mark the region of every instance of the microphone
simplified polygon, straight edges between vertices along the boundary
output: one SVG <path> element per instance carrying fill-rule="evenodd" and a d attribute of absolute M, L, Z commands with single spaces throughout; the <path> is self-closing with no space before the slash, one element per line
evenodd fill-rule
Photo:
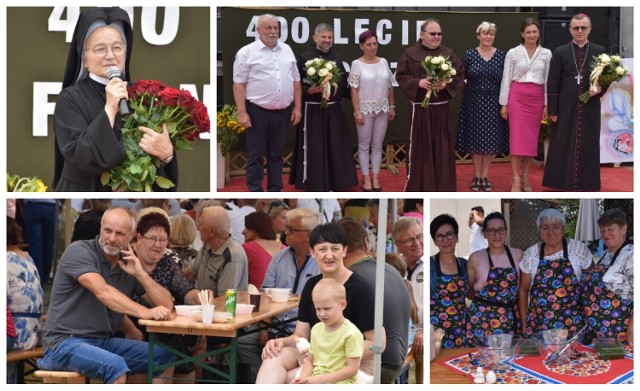
<path fill-rule="evenodd" d="M 115 66 L 110 66 L 106 68 L 106 74 L 108 79 L 110 80 L 114 78 L 119 78 L 121 77 L 121 73 L 119 68 Z M 119 105 L 119 109 L 121 116 L 130 114 L 129 107 L 128 107 L 126 99 L 125 100 L 124 98 L 120 100 Z"/>

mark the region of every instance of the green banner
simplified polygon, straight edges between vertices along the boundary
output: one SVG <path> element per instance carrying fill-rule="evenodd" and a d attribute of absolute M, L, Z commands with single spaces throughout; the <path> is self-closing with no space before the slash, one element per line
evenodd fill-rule
<path fill-rule="evenodd" d="M 320 23 L 328 23 L 334 27 L 334 48 L 345 59 L 345 66 L 348 71 L 352 61 L 362 56 L 362 52 L 359 47 L 358 36 L 362 31 L 369 29 L 377 33 L 379 45 L 378 56 L 386 58 L 393 72 L 403 51 L 418 40 L 421 23 L 427 18 L 439 19 L 443 33 L 443 45 L 452 48 L 459 57 L 467 50 L 479 45 L 475 31 L 481 21 L 488 21 L 497 25 L 497 33 L 494 45 L 505 51 L 520 44 L 520 24 L 526 17 L 537 17 L 536 13 L 461 12 L 430 11 L 402 11 L 351 9 L 248 8 L 221 7 L 221 36 L 220 38 L 223 61 L 223 91 L 224 103 L 234 103 L 232 89 L 233 61 L 236 53 L 241 47 L 254 41 L 257 37 L 256 28 L 257 16 L 266 13 L 271 13 L 278 17 L 280 24 L 281 40 L 291 46 L 294 53 L 300 54 L 313 42 L 312 37 L 315 26 Z M 395 88 L 397 118 L 390 122 L 384 144 L 401 144 L 408 141 L 407 121 L 410 113 L 407 101 L 400 90 Z M 355 123 L 351 114 L 353 110 L 350 100 L 343 99 L 342 106 L 350 126 L 352 145 L 357 146 Z M 452 116 L 456 125 L 461 96 L 458 96 L 451 104 Z M 292 147 L 295 133 L 292 127 L 287 142 L 288 148 Z M 244 150 L 245 144 L 241 138 L 237 148 Z"/>

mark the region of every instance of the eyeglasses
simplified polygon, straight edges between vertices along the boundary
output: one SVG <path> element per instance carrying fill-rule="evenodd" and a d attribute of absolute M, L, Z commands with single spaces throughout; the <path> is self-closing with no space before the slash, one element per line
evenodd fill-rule
<path fill-rule="evenodd" d="M 434 237 L 434 241 L 437 242 L 441 242 L 445 240 L 451 240 L 455 238 L 456 237 L 456 233 L 451 231 L 444 234 L 436 234 Z"/>
<path fill-rule="evenodd" d="M 488 229 L 484 230 L 484 233 L 487 235 L 492 236 L 496 236 L 500 235 L 501 236 L 506 234 L 507 230 L 506 228 L 500 228 L 496 229 Z"/>
<path fill-rule="evenodd" d="M 109 47 L 102 45 L 97 45 L 92 48 L 88 48 L 84 51 L 89 51 L 89 50 L 93 51 L 94 55 L 99 58 L 105 57 L 108 53 Z M 114 44 L 110 49 L 114 56 L 118 57 L 122 55 L 126 49 L 126 45 L 120 44 Z"/>
<path fill-rule="evenodd" d="M 289 210 L 289 208 L 287 204 L 284 201 L 280 200 L 275 200 L 270 203 L 267 212 L 267 214 L 270 214 L 271 211 L 275 206 L 276 208 L 281 207 L 285 210 Z"/>
<path fill-rule="evenodd" d="M 589 29 L 591 27 L 589 26 L 571 26 L 573 27 L 569 27 L 574 31 L 579 31 L 583 30 L 585 31 Z"/>
<path fill-rule="evenodd" d="M 444 34 L 441 32 L 426 32 L 431 36 L 441 36 Z M 422 30 L 425 32 L 427 31 Z"/>
<path fill-rule="evenodd" d="M 552 232 L 555 233 L 561 232 L 564 228 L 564 227 L 557 225 L 553 225 L 555 226 L 543 226 L 540 228 L 541 232 L 547 234 Z"/>
<path fill-rule="evenodd" d="M 168 243 L 168 239 L 167 238 L 163 238 L 151 237 L 143 236 L 143 238 L 151 242 L 155 243 L 159 243 L 163 245 L 167 244 Z"/>
<path fill-rule="evenodd" d="M 285 233 L 288 231 L 292 233 L 299 232 L 308 232 L 311 230 L 303 229 L 297 229 L 290 226 L 289 225 L 285 225 Z"/>
<path fill-rule="evenodd" d="M 399 240 L 397 239 L 395 240 L 396 244 L 404 245 L 409 244 L 413 244 L 414 241 L 419 243 L 419 242 L 423 241 L 423 234 L 419 234 L 406 240 Z"/>

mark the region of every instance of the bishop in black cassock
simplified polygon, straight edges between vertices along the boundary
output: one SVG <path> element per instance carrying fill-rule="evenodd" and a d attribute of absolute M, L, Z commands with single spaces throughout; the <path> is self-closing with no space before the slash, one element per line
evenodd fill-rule
<path fill-rule="evenodd" d="M 548 99 L 548 116 L 557 116 L 557 123 L 552 126 L 549 148 L 544 171 L 543 186 L 569 191 L 600 191 L 600 141 L 601 110 L 600 99 L 605 92 L 608 86 L 603 86 L 600 93 L 591 97 L 586 104 L 578 98 L 590 88 L 589 76 L 591 71 L 591 64 L 595 56 L 605 52 L 605 48 L 586 40 L 591 26 L 588 20 L 589 30 L 572 31 L 573 41 L 556 49 L 552 57 L 547 85 Z M 578 34 L 582 34 L 583 42 L 576 38 Z M 577 20 L 575 16 L 571 22 L 572 28 Z M 588 21 L 586 15 L 578 20 Z"/>

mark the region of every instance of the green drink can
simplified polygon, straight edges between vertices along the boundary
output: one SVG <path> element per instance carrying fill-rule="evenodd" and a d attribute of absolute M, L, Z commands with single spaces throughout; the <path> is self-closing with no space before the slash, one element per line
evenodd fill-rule
<path fill-rule="evenodd" d="M 231 314 L 231 320 L 232 322 L 235 318 L 236 312 L 236 290 L 234 289 L 228 289 L 226 290 L 225 299 L 225 312 L 227 312 Z"/>

